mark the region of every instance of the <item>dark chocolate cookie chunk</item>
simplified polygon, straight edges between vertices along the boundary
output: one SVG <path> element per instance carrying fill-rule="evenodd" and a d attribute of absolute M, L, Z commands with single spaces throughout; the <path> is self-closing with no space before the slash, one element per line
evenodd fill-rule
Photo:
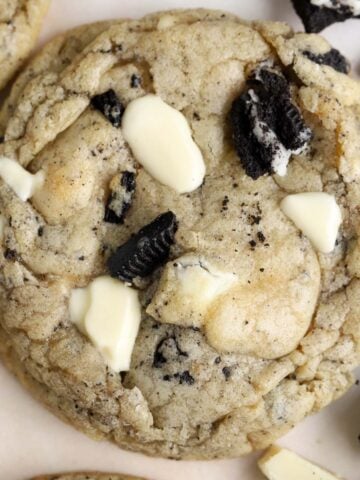
<path fill-rule="evenodd" d="M 109 90 L 101 94 L 97 95 L 92 98 L 91 103 L 93 107 L 101 112 L 111 123 L 115 127 L 119 128 L 121 124 L 121 120 L 125 109 L 123 105 L 120 101 L 113 89 L 109 89 Z"/>
<path fill-rule="evenodd" d="M 108 261 L 108 266 L 111 276 L 115 277 L 127 282 L 131 282 L 136 277 L 145 277 L 152 273 L 155 269 L 164 263 L 168 259 L 171 245 L 174 243 L 174 239 L 177 228 L 176 216 L 173 212 L 169 211 L 159 216 L 149 224 L 144 227 L 111 255 Z"/>
<path fill-rule="evenodd" d="M 123 223 L 125 215 L 130 208 L 135 191 L 136 186 L 135 173 L 133 172 L 125 171 L 120 176 L 116 176 L 111 183 L 110 188 L 110 195 L 106 204 L 104 220 L 110 223 L 120 224 Z"/>
<path fill-rule="evenodd" d="M 311 33 L 315 33 L 319 32 L 331 24 L 338 22 L 342 22 L 350 18 L 360 18 L 360 15 L 355 16 L 353 10 L 348 6 L 336 0 L 332 0 L 332 7 L 314 5 L 310 0 L 291 0 L 297 13 L 303 22 L 306 32 Z"/>
<path fill-rule="evenodd" d="M 315 54 L 312 52 L 307 50 L 303 52 L 303 55 L 310 59 L 312 61 L 320 65 L 326 65 L 331 67 L 339 72 L 347 74 L 350 69 L 350 65 L 347 59 L 336 49 L 333 48 L 324 54 Z"/>
<path fill-rule="evenodd" d="M 259 68 L 255 70 L 247 82 L 248 90 L 237 98 L 233 103 L 230 114 L 230 119 L 232 127 L 234 145 L 247 175 L 254 179 L 266 174 L 275 173 L 283 176 L 286 172 L 286 168 L 291 154 L 300 154 L 306 147 L 311 137 L 311 131 L 305 124 L 299 110 L 291 99 L 288 82 L 284 76 L 269 64 L 264 64 Z"/>

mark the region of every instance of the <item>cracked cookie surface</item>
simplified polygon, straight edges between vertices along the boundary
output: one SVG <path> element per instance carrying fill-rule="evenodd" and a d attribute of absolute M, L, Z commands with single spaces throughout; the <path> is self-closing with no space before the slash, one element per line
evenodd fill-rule
<path fill-rule="evenodd" d="M 360 171 L 359 167 L 360 83 L 328 65 L 313 60 L 332 50 L 325 40 L 315 35 L 295 34 L 285 24 L 266 22 L 249 24 L 222 12 L 195 10 L 152 15 L 141 20 L 100 26 L 93 36 L 75 33 L 73 42 L 81 38 L 74 48 L 63 38 L 49 50 L 68 45 L 71 53 L 46 70 L 51 60 L 43 54 L 24 74 L 30 81 L 20 80 L 1 114 L 7 119 L 0 154 L 15 159 L 32 173 L 46 171 L 44 184 L 28 202 L 22 202 L 4 182 L 0 181 L 0 212 L 6 221 L 3 233 L 0 280 L 0 349 L 7 364 L 34 393 L 63 419 L 96 438 L 107 438 L 128 449 L 175 458 L 212 458 L 238 456 L 268 445 L 310 413 L 316 412 L 344 393 L 353 382 L 351 371 L 359 362 L 360 224 L 358 217 Z M 107 273 L 106 262 L 116 248 L 166 210 L 175 213 L 178 225 L 168 264 L 137 284 L 143 316 L 129 372 L 115 373 L 106 366 L 100 354 L 69 320 L 70 289 L 86 286 L 91 279 Z M 265 175 L 254 181 L 244 171 L 234 149 L 228 115 L 233 101 L 241 94 L 255 67 L 271 59 L 289 79 L 291 96 L 313 134 L 309 149 L 291 157 L 285 176 Z M 183 195 L 157 182 L 137 163 L 119 129 L 90 104 L 92 98 L 112 89 L 125 107 L 134 99 L 153 92 L 185 116 L 206 163 L 206 179 L 199 189 Z M 344 218 L 333 253 L 320 254 L 280 210 L 279 203 L 288 194 L 309 191 L 327 192 L 334 195 Z M 204 266 L 211 272 L 223 272 L 237 279 L 236 288 L 212 306 L 206 319 L 191 310 L 197 302 L 184 305 L 170 293 L 174 280 L 179 278 L 175 259 L 191 256 L 190 266 Z M 136 172 L 136 187 L 121 223 L 105 222 L 105 212 L 112 180 L 125 172 Z M 166 303 L 172 297 L 173 313 Z"/>
<path fill-rule="evenodd" d="M 0 63 L 1 67 L 0 76 L 0 89 L 4 87 L 7 82 L 15 73 L 27 57 L 35 43 L 40 29 L 42 20 L 46 13 L 51 0 L 0 0 Z"/>

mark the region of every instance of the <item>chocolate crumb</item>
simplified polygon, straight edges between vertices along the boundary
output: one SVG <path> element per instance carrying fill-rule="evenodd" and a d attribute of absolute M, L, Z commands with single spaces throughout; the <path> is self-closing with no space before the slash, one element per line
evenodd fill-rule
<path fill-rule="evenodd" d="M 130 87 L 133 88 L 137 88 L 141 86 L 142 80 L 140 76 L 135 74 L 132 74 L 130 82 Z"/>
<path fill-rule="evenodd" d="M 262 243 L 264 243 L 264 242 L 266 239 L 264 235 L 260 230 L 257 234 L 257 236 L 258 240 Z"/>
<path fill-rule="evenodd" d="M 188 370 L 185 371 L 179 374 L 175 374 L 174 377 L 177 375 L 179 379 L 179 383 L 182 384 L 193 385 L 195 382 L 195 380 Z"/>
<path fill-rule="evenodd" d="M 214 362 L 215 364 L 219 364 L 221 361 L 221 357 L 219 356 L 217 357 L 216 357 Z"/>
<path fill-rule="evenodd" d="M 4 253 L 4 258 L 7 260 L 11 261 L 15 261 L 17 258 L 17 254 L 16 250 L 11 249 L 7 248 Z"/>
<path fill-rule="evenodd" d="M 155 350 L 153 360 L 153 368 L 161 368 L 168 360 L 167 355 L 177 358 L 182 357 L 188 358 L 188 353 L 182 350 L 181 349 L 177 340 L 175 336 L 167 336 L 161 340 L 158 344 Z"/>
<path fill-rule="evenodd" d="M 222 372 L 224 376 L 226 381 L 230 378 L 231 374 L 231 368 L 229 367 L 224 367 L 222 370 Z"/>

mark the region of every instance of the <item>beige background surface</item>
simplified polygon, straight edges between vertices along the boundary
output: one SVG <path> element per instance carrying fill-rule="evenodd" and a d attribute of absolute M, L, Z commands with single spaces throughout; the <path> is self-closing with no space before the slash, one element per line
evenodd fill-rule
<path fill-rule="evenodd" d="M 0 480 L 24 480 L 36 474 L 74 469 L 80 470 L 93 469 L 119 471 L 146 476 L 152 480 L 262 480 L 255 463 L 256 455 L 237 460 L 209 462 L 178 462 L 147 458 L 142 456 L 121 451 L 110 444 L 94 442 L 60 422 L 32 399 L 0 365 Z M 65 29 L 81 23 L 107 18 L 140 16 L 146 13 L 161 9 L 187 7 L 223 8 L 238 14 L 245 18 L 269 18 L 289 21 L 295 28 L 301 28 L 301 24 L 295 15 L 288 0 L 76 0 L 54 0 L 45 22 L 41 38 L 41 43 Z M 348 395 L 323 412 L 305 421 L 279 442 L 336 472 L 347 480 L 360 480 L 360 386 L 355 386 Z M 360 76 L 360 21 L 350 21 L 344 24 L 333 25 L 323 33 L 329 39 L 352 60 L 356 72 Z"/>

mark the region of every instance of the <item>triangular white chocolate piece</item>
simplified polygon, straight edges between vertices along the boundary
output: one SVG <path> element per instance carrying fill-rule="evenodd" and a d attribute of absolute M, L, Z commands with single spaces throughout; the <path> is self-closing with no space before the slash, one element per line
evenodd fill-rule
<path fill-rule="evenodd" d="M 330 253 L 334 248 L 339 229 L 342 219 L 340 209 L 333 195 L 321 192 L 306 192 L 302 193 L 289 195 L 283 199 L 280 206 L 282 210 L 309 239 L 317 250 L 323 253 Z"/>

